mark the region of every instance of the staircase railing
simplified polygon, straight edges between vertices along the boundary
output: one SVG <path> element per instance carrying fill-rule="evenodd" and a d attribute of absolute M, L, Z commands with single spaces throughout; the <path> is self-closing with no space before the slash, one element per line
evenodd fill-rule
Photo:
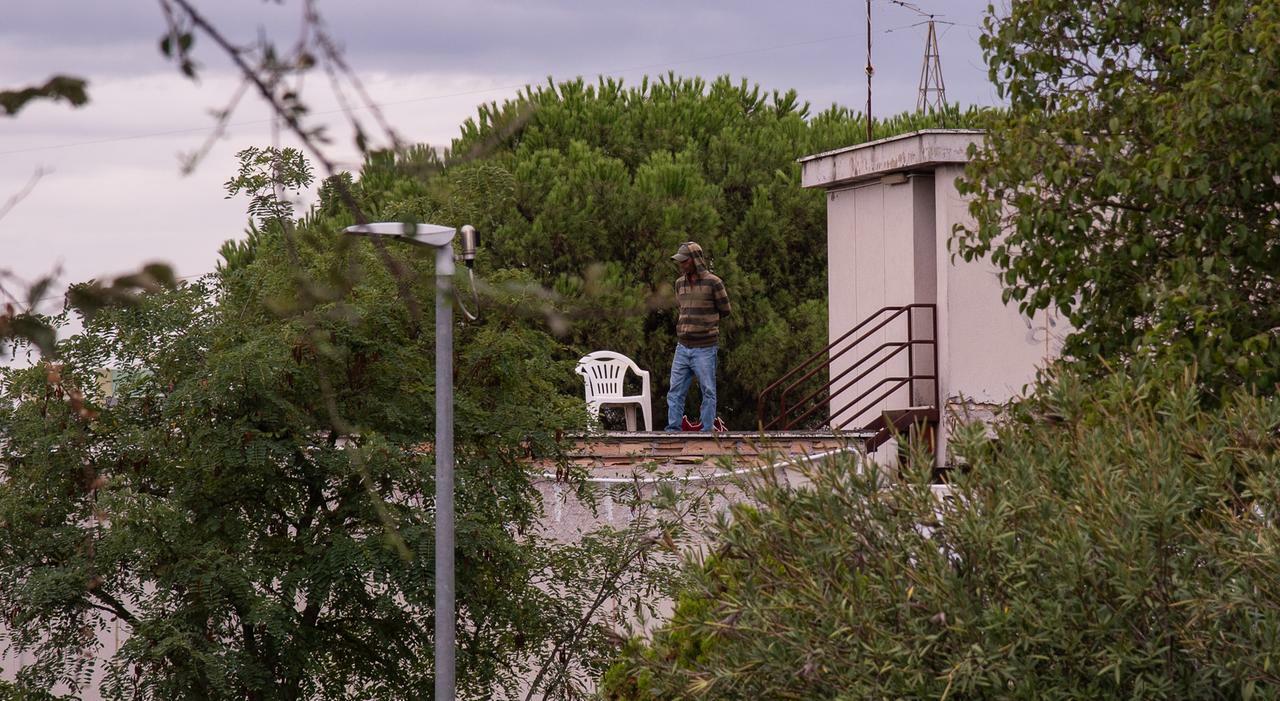
<path fill-rule="evenodd" d="M 758 399 L 758 430 L 794 430 L 821 409 L 829 409 L 859 382 L 903 352 L 907 350 L 907 374 L 882 377 L 837 409 L 831 411 L 827 421 L 835 427 L 842 429 L 855 422 L 882 401 L 906 386 L 912 402 L 916 396 L 917 382 L 933 382 L 933 407 L 938 407 L 938 369 L 936 304 L 911 304 L 882 308 L 859 323 L 823 349 L 814 354 L 764 389 Z M 798 399 L 791 399 L 792 393 L 806 384 L 820 372 L 828 370 L 833 362 L 857 348 L 879 331 L 905 315 L 905 340 L 885 341 L 857 357 L 850 365 L 821 386 Z M 932 359 L 928 373 L 918 372 L 914 349 L 918 346 L 928 348 Z M 916 309 L 929 314 L 928 334 L 920 333 L 925 329 L 917 329 Z M 766 421 L 766 415 L 771 398 L 777 403 L 777 414 Z M 834 387 L 854 371 L 859 373 L 838 387 Z M 859 410 L 836 422 L 844 413 L 860 406 Z M 868 367 L 863 366 L 879 356 L 878 360 Z M 867 402 L 868 397 L 878 392 L 877 396 Z"/>

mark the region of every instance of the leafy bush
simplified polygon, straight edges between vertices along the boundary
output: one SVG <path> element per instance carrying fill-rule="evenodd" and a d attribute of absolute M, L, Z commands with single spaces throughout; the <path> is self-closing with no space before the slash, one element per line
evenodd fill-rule
<path fill-rule="evenodd" d="M 795 489 L 769 480 L 755 485 L 756 506 L 739 505 L 714 529 L 715 553 L 688 568 L 672 620 L 649 639 L 633 639 L 602 683 L 608 699 L 1108 698 L 1240 698 L 1280 696 L 1280 438 L 1280 401 L 1237 394 L 1219 408 L 1206 410 L 1193 374 L 1139 367 L 1132 376 L 1113 375 L 1092 383 L 1064 375 L 1017 409 L 991 440 L 979 426 L 962 430 L 957 449 L 967 458 L 968 470 L 955 478 L 953 497 L 941 503 L 932 496 L 924 474 L 893 475 L 843 459 L 807 467 L 808 484 Z"/>

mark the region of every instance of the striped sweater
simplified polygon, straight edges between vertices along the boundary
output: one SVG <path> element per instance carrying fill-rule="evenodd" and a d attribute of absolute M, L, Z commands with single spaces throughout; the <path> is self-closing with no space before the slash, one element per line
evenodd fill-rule
<path fill-rule="evenodd" d="M 731 308 L 726 289 L 721 279 L 707 270 L 701 248 L 690 242 L 689 251 L 698 268 L 694 275 L 682 275 L 676 280 L 675 287 L 679 309 L 676 333 L 678 342 L 688 348 L 709 347 L 718 344 L 718 320 L 730 314 Z"/>

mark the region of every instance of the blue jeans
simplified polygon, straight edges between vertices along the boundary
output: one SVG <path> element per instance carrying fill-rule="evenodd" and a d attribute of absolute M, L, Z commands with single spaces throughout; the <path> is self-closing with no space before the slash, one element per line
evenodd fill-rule
<path fill-rule="evenodd" d="M 690 348 L 677 344 L 672 365 L 668 398 L 668 422 L 665 431 L 681 431 L 681 421 L 684 411 L 686 396 L 692 380 L 696 374 L 702 396 L 700 414 L 703 432 L 708 432 L 712 430 L 716 414 L 716 370 L 718 346 L 698 348 Z"/>

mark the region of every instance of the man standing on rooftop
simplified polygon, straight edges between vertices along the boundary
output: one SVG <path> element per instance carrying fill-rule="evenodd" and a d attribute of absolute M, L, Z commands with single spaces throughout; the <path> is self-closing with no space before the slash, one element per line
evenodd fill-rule
<path fill-rule="evenodd" d="M 682 243 L 672 258 L 680 267 L 682 273 L 675 285 L 679 309 L 677 325 L 677 342 L 670 377 L 667 431 L 681 431 L 686 397 L 692 378 L 696 375 L 702 396 L 700 415 L 702 432 L 713 430 L 716 420 L 716 376 L 719 319 L 730 314 L 730 303 L 723 281 L 707 269 L 702 249 L 696 242 Z"/>

